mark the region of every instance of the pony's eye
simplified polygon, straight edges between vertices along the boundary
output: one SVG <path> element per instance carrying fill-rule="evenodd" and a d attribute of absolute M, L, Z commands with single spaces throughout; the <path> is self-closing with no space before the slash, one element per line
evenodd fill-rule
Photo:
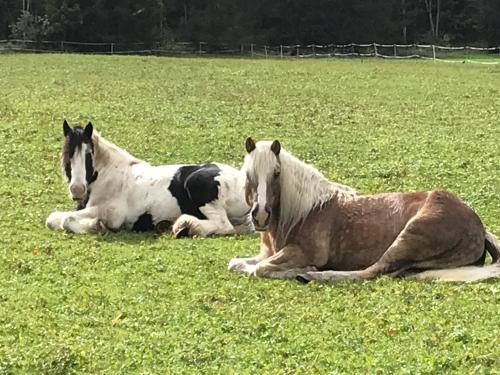
<path fill-rule="evenodd" d="M 273 174 L 274 178 L 278 178 L 280 176 L 280 172 L 279 170 L 275 170 Z"/>

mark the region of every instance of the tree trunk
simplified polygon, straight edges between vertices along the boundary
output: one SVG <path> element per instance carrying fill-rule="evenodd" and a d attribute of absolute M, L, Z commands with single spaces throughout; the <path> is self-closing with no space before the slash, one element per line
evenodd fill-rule
<path fill-rule="evenodd" d="M 407 27 L 406 8 L 406 0 L 401 0 L 401 10 L 403 25 L 402 31 L 403 37 L 403 43 L 406 44 L 407 44 Z"/>
<path fill-rule="evenodd" d="M 436 8 L 437 6 L 436 13 L 435 30 L 435 38 L 438 38 L 439 32 L 440 13 L 440 6 L 441 0 L 437 0 L 437 3 Z"/>
<path fill-rule="evenodd" d="M 160 17 L 159 22 L 160 37 L 162 40 L 163 42 L 163 28 L 164 10 L 164 5 L 162 0 L 161 0 L 159 1 L 158 1 Z"/>
<path fill-rule="evenodd" d="M 433 37 L 434 37 L 435 33 L 434 23 L 432 13 L 432 0 L 424 0 L 429 19 L 430 28 L 430 32 Z"/>

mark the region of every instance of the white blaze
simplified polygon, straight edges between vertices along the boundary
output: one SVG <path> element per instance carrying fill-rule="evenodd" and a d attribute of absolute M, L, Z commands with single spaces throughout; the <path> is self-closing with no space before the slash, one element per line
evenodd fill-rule
<path fill-rule="evenodd" d="M 261 175 L 259 178 L 259 182 L 257 188 L 257 199 L 258 209 L 254 217 L 257 223 L 263 227 L 268 219 L 269 214 L 266 210 L 267 201 L 267 181 L 265 175 Z"/>
<path fill-rule="evenodd" d="M 85 157 L 87 150 L 87 145 L 83 143 L 80 149 L 76 149 L 74 154 L 71 160 L 71 180 L 69 186 L 70 193 L 75 196 L 74 192 L 78 192 L 85 193 L 86 187 L 86 178 Z"/>
<path fill-rule="evenodd" d="M 259 183 L 257 189 L 257 200 L 259 207 L 259 211 L 263 211 L 265 210 L 267 195 L 267 183 L 265 175 L 259 177 Z"/>

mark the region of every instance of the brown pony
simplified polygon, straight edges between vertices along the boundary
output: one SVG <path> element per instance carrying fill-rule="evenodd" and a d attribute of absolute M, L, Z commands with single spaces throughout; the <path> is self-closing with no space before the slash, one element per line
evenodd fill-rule
<path fill-rule="evenodd" d="M 252 206 L 252 218 L 256 229 L 261 231 L 261 253 L 253 258 L 233 258 L 229 264 L 229 270 L 251 274 L 260 277 L 283 278 L 295 278 L 306 283 L 311 280 L 330 281 L 360 279 L 371 279 L 381 275 L 396 276 L 410 276 L 420 279 L 447 281 L 476 281 L 500 276 L 500 242 L 484 228 L 478 215 L 460 199 L 448 192 L 439 190 L 427 192 L 360 195 L 349 187 L 328 181 L 320 172 L 299 160 L 283 149 L 278 141 L 271 142 L 263 141 L 256 143 L 249 137 L 246 142 L 247 153 L 242 171 L 246 174 L 246 193 L 247 203 Z M 492 264 L 483 267 L 487 251 L 491 254 Z"/>

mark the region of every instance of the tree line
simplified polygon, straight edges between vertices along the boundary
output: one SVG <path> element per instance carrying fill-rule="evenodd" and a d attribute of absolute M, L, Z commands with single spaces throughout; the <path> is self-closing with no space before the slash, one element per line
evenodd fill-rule
<path fill-rule="evenodd" d="M 500 0 L 250 0 L 33 0 L 0 0 L 0 39 L 63 40 L 89 42 L 160 42 L 166 44 L 174 42 L 206 42 L 212 44 L 229 44 L 252 43 L 272 45 L 290 44 L 370 42 L 387 43 L 438 43 L 452 45 L 500 46 Z"/>

